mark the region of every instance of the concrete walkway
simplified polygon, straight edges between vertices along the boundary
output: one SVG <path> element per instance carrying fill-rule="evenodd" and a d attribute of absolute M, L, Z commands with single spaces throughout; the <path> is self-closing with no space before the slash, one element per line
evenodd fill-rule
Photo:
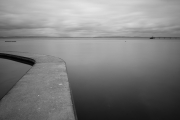
<path fill-rule="evenodd" d="M 27 57 L 32 59 L 36 61 L 34 65 L 16 84 L 0 102 L 0 120 L 73 120 L 77 119 L 74 113 L 75 110 L 73 105 L 72 102 L 71 94 L 67 75 L 65 63 L 64 61 L 58 58 L 50 56 L 42 55 L 37 55 L 25 53 L 24 53 L 3 52 L 5 53 L 14 55 L 23 56 L 22 59 Z"/>

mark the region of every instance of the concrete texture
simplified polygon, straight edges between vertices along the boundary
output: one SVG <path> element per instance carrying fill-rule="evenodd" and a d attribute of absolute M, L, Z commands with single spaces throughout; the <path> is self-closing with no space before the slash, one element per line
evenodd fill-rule
<path fill-rule="evenodd" d="M 68 80 L 66 68 L 65 63 L 64 61 L 58 58 L 50 56 L 44 55 L 37 55 L 25 53 L 19 53 L 5 52 L 5 53 L 26 57 L 35 60 L 35 64 L 33 66 L 16 84 L 0 102 L 0 120 L 73 120 L 77 119 L 75 113 L 74 115 L 75 111 L 72 101 L 71 94 Z"/>

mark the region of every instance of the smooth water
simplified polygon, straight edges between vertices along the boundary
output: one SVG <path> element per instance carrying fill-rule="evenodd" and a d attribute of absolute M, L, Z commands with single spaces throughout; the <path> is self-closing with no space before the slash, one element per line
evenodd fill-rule
<path fill-rule="evenodd" d="M 0 57 L 0 101 L 9 91 L 19 80 L 32 66 L 18 62 L 17 62 L 11 60 L 5 59 Z"/>
<path fill-rule="evenodd" d="M 8 43 L 3 40 L 0 40 L 0 51 L 10 51 L 27 52 L 41 54 L 46 54 L 59 57 L 66 61 L 69 79 L 77 114 L 78 120 L 101 120 L 99 119 L 108 120 L 151 120 L 180 119 L 180 45 L 180 40 L 161 40 L 153 39 L 155 40 L 143 39 L 129 39 L 123 38 L 119 39 L 111 38 L 100 39 L 90 38 L 60 38 L 23 38 L 19 39 L 15 39 L 16 43 Z"/>

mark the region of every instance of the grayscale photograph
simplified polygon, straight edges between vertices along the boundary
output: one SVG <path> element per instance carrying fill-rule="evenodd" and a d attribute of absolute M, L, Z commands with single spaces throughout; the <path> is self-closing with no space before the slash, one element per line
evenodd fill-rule
<path fill-rule="evenodd" d="M 0 0 L 0 120 L 180 120 L 180 0 Z"/>

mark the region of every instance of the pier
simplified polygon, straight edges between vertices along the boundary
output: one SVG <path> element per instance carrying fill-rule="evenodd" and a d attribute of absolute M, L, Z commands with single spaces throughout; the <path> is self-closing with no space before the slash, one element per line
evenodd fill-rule
<path fill-rule="evenodd" d="M 76 120 L 77 118 L 75 112 L 75 107 L 73 103 L 73 100 L 68 79 L 67 71 L 65 62 L 61 59 L 56 57 L 45 55 L 41 55 L 26 53 L 4 52 L 0 54 L 14 58 L 18 57 L 18 59 L 26 60 L 30 60 L 30 59 L 34 60 L 34 64 L 30 70 L 23 76 L 5 96 L 1 99 L 0 104 L 0 120 Z"/>

